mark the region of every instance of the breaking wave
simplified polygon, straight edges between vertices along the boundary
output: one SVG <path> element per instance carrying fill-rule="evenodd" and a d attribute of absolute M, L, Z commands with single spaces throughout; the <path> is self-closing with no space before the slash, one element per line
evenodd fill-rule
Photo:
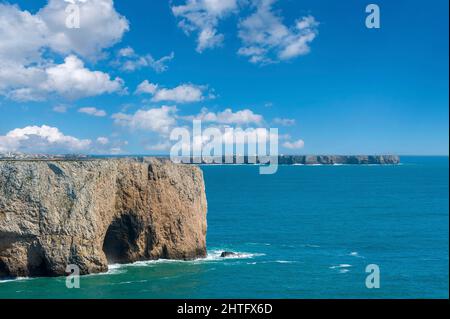
<path fill-rule="evenodd" d="M 199 258 L 192 260 L 184 261 L 186 260 L 179 260 L 163 259 L 143 261 L 138 261 L 133 263 L 123 264 L 112 264 L 108 266 L 109 270 L 106 274 L 114 274 L 126 267 L 139 267 L 150 266 L 160 264 L 170 264 L 179 263 L 194 264 L 206 262 L 213 262 L 240 259 L 250 259 L 261 256 L 266 255 L 261 253 L 239 252 L 234 252 L 234 254 L 230 256 L 225 257 L 221 257 L 222 252 L 227 250 L 209 250 L 205 258 Z"/>
<path fill-rule="evenodd" d="M 18 277 L 16 278 L 6 279 L 0 280 L 0 284 L 4 283 L 20 281 L 31 280 L 35 278 L 27 277 Z"/>

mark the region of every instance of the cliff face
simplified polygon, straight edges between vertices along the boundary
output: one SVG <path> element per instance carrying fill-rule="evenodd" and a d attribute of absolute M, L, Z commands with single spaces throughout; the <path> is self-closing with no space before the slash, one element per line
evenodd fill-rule
<path fill-rule="evenodd" d="M 285 165 L 303 164 L 308 165 L 321 164 L 325 165 L 342 164 L 353 164 L 357 165 L 366 164 L 400 164 L 400 157 L 396 155 L 278 155 L 278 164 Z M 267 163 L 267 158 L 261 160 L 259 157 L 237 156 L 233 156 L 228 159 L 223 155 L 221 163 L 232 165 L 238 163 L 252 164 Z M 181 157 L 177 159 L 184 163 L 195 163 L 192 157 Z M 214 164 L 212 157 L 207 162 L 203 157 L 202 164 Z"/>
<path fill-rule="evenodd" d="M 279 157 L 279 164 L 284 164 L 288 165 L 297 164 L 303 164 L 307 165 L 320 164 L 328 165 L 337 164 L 400 164 L 400 158 L 395 155 L 313 155 L 307 156 L 297 155 L 283 155 Z"/>
<path fill-rule="evenodd" d="M 101 272 L 108 270 L 108 263 L 123 263 L 160 258 L 179 259 L 189 259 L 206 256 L 206 213 L 207 207 L 202 171 L 195 166 L 177 165 L 167 160 L 147 158 L 143 159 L 119 159 L 76 161 L 0 161 L 0 277 L 13 276 L 51 276 L 64 275 L 68 264 L 78 265 L 82 274 Z"/>

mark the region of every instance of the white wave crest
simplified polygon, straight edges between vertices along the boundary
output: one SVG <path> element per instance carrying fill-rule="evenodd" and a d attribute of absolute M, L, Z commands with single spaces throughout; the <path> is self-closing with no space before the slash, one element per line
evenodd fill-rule
<path fill-rule="evenodd" d="M 28 277 L 17 277 L 15 278 L 0 280 L 0 284 L 4 283 L 20 281 L 31 280 L 34 278 Z"/>
<path fill-rule="evenodd" d="M 234 255 L 229 256 L 225 257 L 221 257 L 221 254 L 226 250 L 211 250 L 207 252 L 207 256 L 203 258 L 199 258 L 192 260 L 179 260 L 163 259 L 142 261 L 138 261 L 133 263 L 123 264 L 112 264 L 108 266 L 109 269 L 107 273 L 102 274 L 115 274 L 122 273 L 125 271 L 127 271 L 122 268 L 131 267 L 138 267 L 153 266 L 159 264 L 169 264 L 177 263 L 194 264 L 206 262 L 214 262 L 227 260 L 232 259 L 251 259 L 260 256 L 264 256 L 265 254 L 260 253 L 238 252 L 234 252 Z"/>
<path fill-rule="evenodd" d="M 197 259 L 197 261 L 217 261 L 229 259 L 250 259 L 256 257 L 263 256 L 266 254 L 259 253 L 239 252 L 234 252 L 234 255 L 232 255 L 225 257 L 221 257 L 222 252 L 226 251 L 224 250 L 212 250 L 207 253 L 207 257 L 205 258 Z"/>
<path fill-rule="evenodd" d="M 353 266 L 349 264 L 338 264 L 340 265 L 335 265 L 328 267 L 331 269 L 335 269 L 348 268 Z"/>

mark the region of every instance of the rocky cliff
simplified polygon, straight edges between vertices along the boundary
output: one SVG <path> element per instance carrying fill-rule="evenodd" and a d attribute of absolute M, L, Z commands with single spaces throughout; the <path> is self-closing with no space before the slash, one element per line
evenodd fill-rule
<path fill-rule="evenodd" d="M 278 155 L 278 164 L 283 165 L 292 165 L 299 164 L 308 165 L 321 164 L 325 165 L 342 164 L 354 165 L 363 164 L 400 164 L 400 157 L 396 155 Z M 230 165 L 238 163 L 253 164 L 266 163 L 267 159 L 261 161 L 259 157 L 237 156 L 232 156 L 229 160 L 223 155 L 221 163 L 230 164 Z M 192 158 L 185 158 L 181 157 L 177 160 L 184 163 L 198 163 Z M 203 157 L 202 164 L 213 163 L 213 159 L 211 156 L 207 162 Z"/>
<path fill-rule="evenodd" d="M 0 277 L 31 276 L 64 276 L 67 264 L 79 265 L 81 274 L 104 272 L 110 263 L 123 263 L 161 258 L 176 259 L 190 259 L 206 256 L 206 214 L 207 206 L 202 171 L 195 166 L 177 165 L 167 160 L 150 158 L 73 161 L 0 161 Z"/>
<path fill-rule="evenodd" d="M 285 164 L 289 165 L 298 164 L 310 165 L 317 164 L 331 165 L 336 164 L 349 164 L 347 165 L 356 164 L 400 164 L 400 158 L 395 155 L 311 155 L 305 156 L 287 155 L 279 156 L 279 164 Z"/>

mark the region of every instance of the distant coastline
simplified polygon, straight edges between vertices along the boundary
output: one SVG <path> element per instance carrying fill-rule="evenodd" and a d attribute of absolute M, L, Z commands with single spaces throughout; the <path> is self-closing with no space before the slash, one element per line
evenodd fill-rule
<path fill-rule="evenodd" d="M 352 165 L 377 164 L 381 165 L 383 164 L 392 165 L 400 163 L 400 156 L 396 155 L 278 155 L 278 165 L 328 165 L 341 164 Z M 75 154 L 63 154 L 59 155 L 53 154 L 46 154 L 0 153 L 0 160 L 46 161 L 44 160 L 59 161 L 75 161 L 92 160 L 110 158 L 130 158 L 141 159 L 146 157 L 165 158 L 169 159 L 168 155 L 143 156 L 131 155 L 106 156 Z M 177 160 L 186 164 L 220 164 L 224 165 L 243 164 L 258 164 L 267 163 L 263 159 L 257 156 L 235 156 L 210 157 L 201 159 L 190 157 L 178 157 Z"/>
<path fill-rule="evenodd" d="M 278 165 L 332 165 L 337 164 L 356 165 L 361 164 L 400 164 L 400 157 L 396 155 L 278 155 Z M 236 164 L 265 164 L 264 158 L 254 157 L 243 156 L 243 157 L 230 156 L 227 162 L 225 157 L 222 157 L 222 163 L 231 165 Z M 201 164 L 215 164 L 203 160 Z"/>

